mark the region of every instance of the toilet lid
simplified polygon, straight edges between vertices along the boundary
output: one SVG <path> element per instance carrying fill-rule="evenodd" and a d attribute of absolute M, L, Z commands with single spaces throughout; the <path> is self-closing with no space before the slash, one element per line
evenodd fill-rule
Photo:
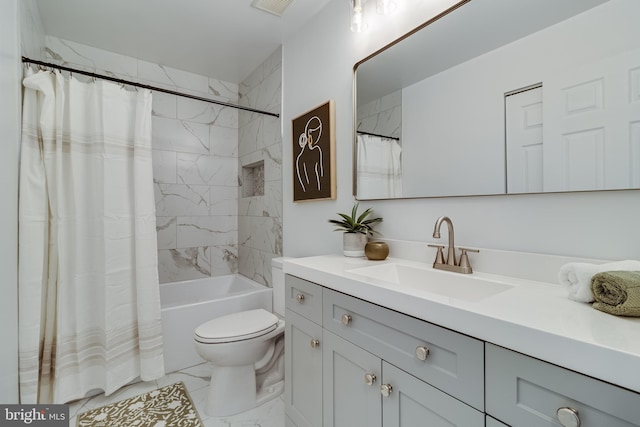
<path fill-rule="evenodd" d="M 219 343 L 239 341 L 261 336 L 276 329 L 278 321 L 277 316 L 263 309 L 256 309 L 254 310 L 244 311 L 216 318 L 198 326 L 195 330 L 195 339 L 200 342 L 205 343 Z"/>

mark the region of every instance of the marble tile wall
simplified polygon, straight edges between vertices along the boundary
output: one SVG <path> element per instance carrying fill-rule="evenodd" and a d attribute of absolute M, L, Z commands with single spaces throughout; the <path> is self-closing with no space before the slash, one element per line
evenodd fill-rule
<path fill-rule="evenodd" d="M 402 122 L 401 118 L 402 98 L 402 91 L 397 91 L 393 93 L 371 102 L 363 106 L 358 106 L 358 130 L 393 137 L 401 137 Z"/>
<path fill-rule="evenodd" d="M 19 4 L 20 20 L 20 45 L 22 55 L 34 59 L 41 59 L 43 54 L 45 43 L 45 38 L 44 29 L 38 8 L 35 0 L 20 0 Z"/>
<path fill-rule="evenodd" d="M 239 168 L 264 161 L 264 167 L 262 173 L 263 195 L 245 197 L 243 194 L 252 194 L 251 190 L 243 193 L 242 185 L 255 185 L 255 182 L 241 182 L 238 194 L 239 199 L 238 208 L 238 267 L 241 274 L 268 286 L 272 286 L 271 267 L 271 259 L 282 255 L 282 142 L 281 119 L 269 116 L 242 111 L 239 114 Z M 282 53 L 279 48 L 239 86 L 240 94 L 239 104 L 276 113 L 281 113 Z"/>
<path fill-rule="evenodd" d="M 161 283 L 234 273 L 238 272 L 238 190 L 239 186 L 238 139 L 239 110 L 155 91 L 153 95 L 152 141 L 153 149 L 153 167 L 156 207 L 159 273 Z M 46 36 L 45 60 L 99 73 L 232 103 L 238 102 L 238 85 L 98 49 L 58 38 Z"/>

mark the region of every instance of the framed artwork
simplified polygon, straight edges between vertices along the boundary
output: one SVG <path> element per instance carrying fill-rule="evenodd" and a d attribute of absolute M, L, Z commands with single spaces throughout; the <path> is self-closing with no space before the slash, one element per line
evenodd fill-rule
<path fill-rule="evenodd" d="M 335 122 L 334 102 L 331 100 L 292 120 L 293 168 L 293 202 L 336 199 L 335 163 Z"/>

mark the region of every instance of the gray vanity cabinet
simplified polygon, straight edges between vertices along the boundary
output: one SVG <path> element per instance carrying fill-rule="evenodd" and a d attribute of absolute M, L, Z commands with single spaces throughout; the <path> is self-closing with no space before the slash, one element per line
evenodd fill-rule
<path fill-rule="evenodd" d="M 441 327 L 295 277 L 286 275 L 286 286 L 285 387 L 287 427 L 414 427 L 419 426 L 508 427 L 570 426 L 595 427 L 640 427 L 640 394 Z"/>
<path fill-rule="evenodd" d="M 633 392 L 510 350 L 486 343 L 486 413 L 509 425 L 516 427 L 561 426 L 603 427 L 625 427 L 640 426 L 640 395 Z"/>
<path fill-rule="evenodd" d="M 321 287 L 292 276 L 287 276 L 285 284 L 286 300 L 285 319 L 285 406 L 288 419 L 286 424 L 298 427 L 320 427 L 322 423 L 322 334 L 321 320 L 322 292 Z"/>

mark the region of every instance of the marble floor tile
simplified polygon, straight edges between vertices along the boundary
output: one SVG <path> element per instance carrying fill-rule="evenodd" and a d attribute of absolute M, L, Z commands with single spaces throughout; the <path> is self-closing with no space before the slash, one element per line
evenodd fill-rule
<path fill-rule="evenodd" d="M 175 372 L 169 373 L 157 381 L 158 387 L 162 387 L 173 384 L 179 381 L 182 381 L 190 394 L 202 389 L 206 389 L 209 385 L 211 373 L 211 368 L 208 363 L 203 363 L 198 365 Z"/>
<path fill-rule="evenodd" d="M 284 411 L 284 401 L 280 396 L 256 408 L 236 415 L 224 417 L 208 417 L 204 410 L 204 406 L 210 378 L 210 366 L 206 363 L 198 365 L 175 372 L 170 373 L 155 381 L 133 383 L 108 396 L 101 394 L 70 403 L 70 415 L 69 426 L 75 426 L 77 415 L 92 409 L 154 390 L 180 381 L 184 383 L 205 427 L 283 427 L 285 418 Z"/>
<path fill-rule="evenodd" d="M 284 427 L 285 414 L 284 411 L 284 400 L 280 397 L 271 400 L 256 408 L 239 414 L 223 417 L 208 417 L 204 410 L 204 400 L 206 396 L 207 389 L 202 389 L 195 393 L 202 398 L 197 400 L 196 407 L 198 412 L 205 427 Z M 191 399 L 196 400 L 193 394 Z"/>

